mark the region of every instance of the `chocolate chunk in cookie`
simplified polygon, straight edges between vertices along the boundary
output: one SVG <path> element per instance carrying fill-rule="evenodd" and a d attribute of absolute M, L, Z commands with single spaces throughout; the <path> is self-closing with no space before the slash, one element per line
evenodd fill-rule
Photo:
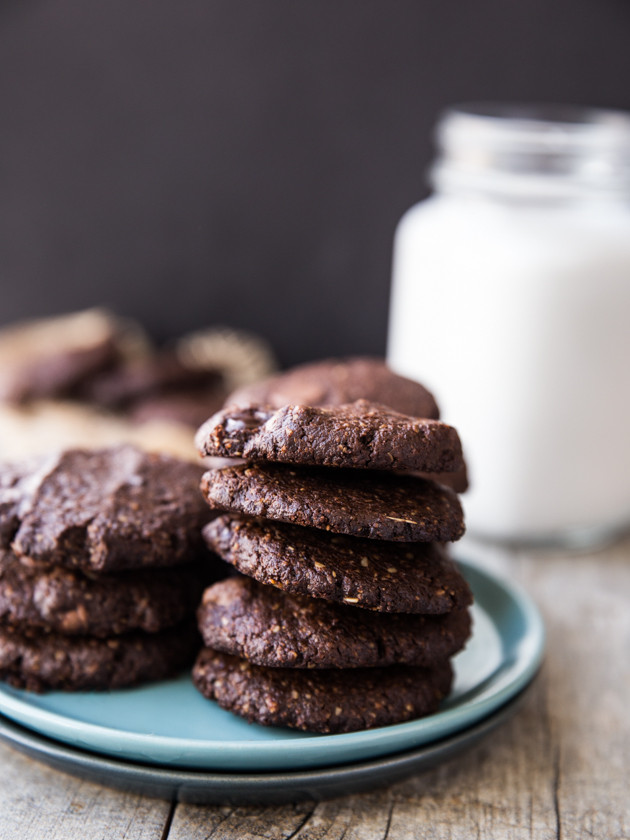
<path fill-rule="evenodd" d="M 193 621 L 156 633 L 130 633 L 106 639 L 98 639 L 87 636 L 73 637 L 49 633 L 38 636 L 25 636 L 11 629 L 0 628 L 0 678 L 19 688 L 37 691 L 52 689 L 71 691 L 80 690 L 115 689 L 170 677 L 191 663 L 199 648 L 199 637 Z"/>
<path fill-rule="evenodd" d="M 415 418 L 395 412 L 382 405 L 360 400 L 353 403 L 329 408 L 289 405 L 276 410 L 264 407 L 228 408 L 212 416 L 198 431 L 196 441 L 200 454 L 208 456 L 239 457 L 256 461 L 272 461 L 302 465 L 400 471 L 456 472 L 464 467 L 460 440 L 454 428 L 437 420 Z"/>
<path fill-rule="evenodd" d="M 204 536 L 210 548 L 244 574 L 285 591 L 378 611 L 424 614 L 443 614 L 466 606 L 472 602 L 471 592 L 465 580 L 442 546 L 436 543 L 396 543 L 356 538 L 272 521 L 225 514 L 204 527 Z"/>
<path fill-rule="evenodd" d="M 19 479 L 0 484 L 0 533 L 13 532 L 13 551 L 41 563 L 104 571 L 146 566 L 171 565 L 194 560 L 202 545 L 200 530 L 209 517 L 198 488 L 202 470 L 196 465 L 167 456 L 145 453 L 131 446 L 122 446 L 103 450 L 69 450 L 42 461 Z"/>
<path fill-rule="evenodd" d="M 334 406 L 351 403 L 361 398 L 383 404 L 398 412 L 415 417 L 438 418 L 439 412 L 434 398 L 421 384 L 396 374 L 388 367 L 382 359 L 366 357 L 356 357 L 343 359 L 332 359 L 306 364 L 268 378 L 264 381 L 243 387 L 232 393 L 226 401 L 226 406 L 239 406 L 244 407 L 264 405 L 277 409 L 292 404 L 315 406 Z"/>
<path fill-rule="evenodd" d="M 155 632 L 177 624 L 192 613 L 198 604 L 204 587 L 211 579 L 205 563 L 189 564 L 168 568 L 133 571 L 117 575 L 89 575 L 60 567 L 40 567 L 27 565 L 10 552 L 0 550 L 0 625 L 9 626 L 26 634 L 45 632 L 106 637 L 136 630 Z"/>
<path fill-rule="evenodd" d="M 244 717 L 249 721 L 265 725 L 282 726 L 323 733 L 339 733 L 388 725 L 434 713 L 451 688 L 452 670 L 448 661 L 430 669 L 398 665 L 382 668 L 334 670 L 267 668 L 251 664 L 245 660 L 205 648 L 200 654 L 193 669 L 193 680 L 198 690 L 209 699 L 214 699 L 224 708 Z"/>
<path fill-rule="evenodd" d="M 302 467 L 298 469 L 274 463 L 259 463 L 206 472 L 202 481 L 202 491 L 212 507 L 355 536 L 394 541 L 447 541 L 459 539 L 464 534 L 463 511 L 455 493 L 432 482 L 413 477 L 368 471 Z"/>
<path fill-rule="evenodd" d="M 241 657 L 255 664 L 272 667 L 317 668 L 354 668 L 402 664 L 431 667 L 453 655 L 462 648 L 470 633 L 470 617 L 467 610 L 459 610 L 440 616 L 393 614 L 384 615 L 366 610 L 287 593 L 240 575 L 214 584 L 205 591 L 198 613 L 199 628 L 205 643 L 210 648 Z"/>

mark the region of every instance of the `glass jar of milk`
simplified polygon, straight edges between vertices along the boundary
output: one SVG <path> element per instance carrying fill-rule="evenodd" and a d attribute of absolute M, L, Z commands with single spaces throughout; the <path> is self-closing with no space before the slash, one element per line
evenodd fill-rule
<path fill-rule="evenodd" d="M 432 171 L 433 196 L 409 210 L 400 222 L 395 239 L 387 361 L 398 372 L 421 381 L 436 393 L 444 419 L 459 428 L 468 462 L 471 488 L 463 498 L 469 532 L 486 538 L 527 543 L 589 544 L 630 526 L 630 114 L 565 108 L 461 107 L 447 112 L 438 126 L 439 157 Z"/>

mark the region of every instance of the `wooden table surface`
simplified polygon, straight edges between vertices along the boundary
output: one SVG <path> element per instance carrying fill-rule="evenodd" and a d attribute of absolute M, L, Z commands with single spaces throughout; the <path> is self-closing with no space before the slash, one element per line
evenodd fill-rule
<path fill-rule="evenodd" d="M 202 838 L 332 840 L 416 839 L 523 838 L 595 838 L 605 840 L 630 837 L 630 539 L 600 551 L 579 554 L 508 551 L 464 544 L 465 555 L 521 583 L 538 603 L 546 621 L 548 640 L 545 664 L 522 709 L 508 722 L 475 747 L 435 769 L 377 791 L 320 802 L 301 802 L 280 806 L 193 806 L 114 791 L 47 768 L 0 743 L 0 839 L 31 840 L 135 838 L 150 840 L 195 840 Z"/>

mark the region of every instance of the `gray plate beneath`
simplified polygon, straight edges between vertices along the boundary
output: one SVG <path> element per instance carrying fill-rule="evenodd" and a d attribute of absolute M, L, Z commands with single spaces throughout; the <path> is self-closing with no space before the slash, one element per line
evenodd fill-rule
<path fill-rule="evenodd" d="M 304 800 L 316 800 L 355 793 L 398 781 L 414 773 L 429 769 L 471 747 L 511 717 L 523 702 L 529 687 L 484 720 L 451 736 L 410 751 L 363 762 L 304 771 L 250 774 L 242 773 L 217 773 L 161 767 L 118 760 L 67 746 L 37 734 L 0 715 L 0 738 L 27 755 L 51 767 L 103 785 L 159 798 L 201 804 L 234 803 L 276 803 Z"/>

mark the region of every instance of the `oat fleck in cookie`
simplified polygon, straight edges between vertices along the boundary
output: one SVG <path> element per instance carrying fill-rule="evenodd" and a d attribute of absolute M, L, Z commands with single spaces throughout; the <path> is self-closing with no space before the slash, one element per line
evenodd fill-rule
<path fill-rule="evenodd" d="M 245 660 L 205 648 L 199 655 L 193 670 L 193 680 L 199 691 L 209 699 L 214 699 L 224 708 L 245 717 L 249 721 L 266 725 L 283 726 L 323 733 L 339 733 L 388 725 L 434 713 L 449 690 L 452 680 L 452 670 L 448 661 L 432 669 L 398 665 L 382 668 L 327 670 L 279 668 L 267 668 L 251 664 Z"/>
<path fill-rule="evenodd" d="M 132 571 L 117 575 L 91 575 L 61 567 L 28 566 L 9 551 L 0 551 L 0 626 L 7 626 L 25 634 L 47 632 L 105 637 L 137 630 L 156 632 L 176 624 L 192 614 L 199 602 L 204 586 L 210 580 L 205 563 L 188 564 L 169 568 Z"/>
<path fill-rule="evenodd" d="M 84 690 L 115 689 L 170 677 L 192 662 L 199 646 L 199 636 L 193 621 L 189 621 L 156 633 L 135 632 L 105 639 L 83 636 L 75 637 L 50 633 L 27 636 L 10 629 L 0 628 L 0 678 L 17 687 L 33 691 L 52 689 L 71 691 Z"/>
<path fill-rule="evenodd" d="M 442 616 L 406 615 L 383 615 L 362 609 L 286 593 L 241 576 L 213 584 L 205 592 L 198 613 L 198 624 L 206 646 L 247 659 L 254 664 L 273 667 L 316 668 L 354 668 L 402 664 L 431 667 L 453 655 L 462 648 L 470 632 L 470 617 L 467 610 L 458 610 Z"/>
<path fill-rule="evenodd" d="M 202 490 L 211 507 L 362 537 L 394 541 L 449 541 L 458 539 L 464 534 L 463 511 L 455 493 L 449 489 L 419 478 L 369 471 L 303 467 L 298 469 L 276 463 L 259 463 L 206 472 L 202 481 Z"/>
<path fill-rule="evenodd" d="M 228 398 L 225 405 L 245 407 L 263 405 L 276 409 L 291 404 L 318 406 L 336 406 L 364 399 L 385 405 L 405 415 L 437 419 L 439 415 L 437 404 L 429 391 L 417 382 L 395 374 L 382 359 L 367 357 L 352 357 L 343 359 L 331 359 L 305 364 L 234 391 Z"/>
<path fill-rule="evenodd" d="M 454 563 L 449 559 L 443 546 L 435 543 L 396 543 L 357 538 L 266 520 L 234 515 L 223 515 L 204 527 L 204 535 L 208 546 L 222 558 L 244 574 L 285 591 L 382 612 L 441 614 L 467 606 L 473 601 L 470 589 Z"/>
<path fill-rule="evenodd" d="M 273 461 L 303 465 L 380 470 L 412 470 L 430 472 L 452 472 L 462 469 L 464 465 L 460 440 L 454 428 L 437 420 L 415 418 L 390 410 L 386 406 L 362 400 L 330 408 L 290 405 L 275 410 L 263 407 L 228 408 L 212 416 L 198 431 L 196 441 L 200 454 L 207 456 L 238 457 L 256 461 Z"/>
<path fill-rule="evenodd" d="M 131 446 L 120 446 L 102 450 L 69 450 L 41 461 L 0 467 L 0 473 L 6 470 L 10 478 L 0 481 L 0 533 L 16 553 L 40 563 L 103 571 L 175 564 L 192 561 L 202 547 L 200 529 L 210 517 L 197 488 L 202 471 L 198 466 L 169 456 L 145 453 Z"/>

